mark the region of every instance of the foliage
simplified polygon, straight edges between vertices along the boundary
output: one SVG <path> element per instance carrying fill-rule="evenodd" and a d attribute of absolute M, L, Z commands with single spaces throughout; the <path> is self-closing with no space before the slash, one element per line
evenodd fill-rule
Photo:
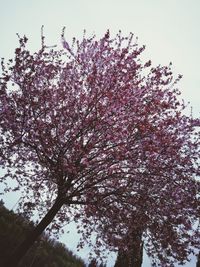
<path fill-rule="evenodd" d="M 184 262 L 193 248 L 199 246 L 199 230 L 192 227 L 198 221 L 199 207 L 199 182 L 197 178 L 199 174 L 199 130 L 200 120 L 184 114 L 185 104 L 179 98 L 180 93 L 176 86 L 181 77 L 174 78 L 170 66 L 151 67 L 151 62 L 142 63 L 139 58 L 145 47 L 139 47 L 132 34 L 125 38 L 119 33 L 113 40 L 108 32 L 98 42 L 95 37 L 88 38 L 84 36 L 81 42 L 75 39 L 69 45 L 62 34 L 63 50 L 57 50 L 46 47 L 42 36 L 42 47 L 37 53 L 31 53 L 27 48 L 27 37 L 20 38 L 20 45 L 15 52 L 15 59 L 6 64 L 2 60 L 2 74 L 0 86 L 0 131 L 1 135 L 0 160 L 7 173 L 2 177 L 2 182 L 9 176 L 20 184 L 18 188 L 24 191 L 20 207 L 30 212 L 37 208 L 42 215 L 55 201 L 57 209 L 53 212 L 58 215 L 52 225 L 53 229 L 59 229 L 60 223 L 69 222 L 71 218 L 81 223 L 80 231 L 83 235 L 83 241 L 80 246 L 87 240 L 93 230 L 98 231 L 96 248 L 102 248 L 102 238 L 108 246 L 114 248 L 126 247 L 128 243 L 134 244 L 134 238 L 141 234 L 146 251 L 156 263 L 165 266 L 172 266 L 175 261 Z"/>
<path fill-rule="evenodd" d="M 54 240 L 49 238 L 47 235 L 43 235 L 41 239 L 37 241 L 33 247 L 28 253 L 19 266 L 22 267 L 28 266 L 33 267 L 45 267 L 43 266 L 52 267 L 82 267 L 86 266 L 82 260 L 76 256 L 62 244 Z M 21 216 L 13 213 L 13 212 L 6 209 L 1 201 L 0 206 L 0 256 L 1 260 L 7 257 L 15 246 L 17 246 L 25 237 L 27 231 L 33 228 L 33 223 L 25 219 Z"/>

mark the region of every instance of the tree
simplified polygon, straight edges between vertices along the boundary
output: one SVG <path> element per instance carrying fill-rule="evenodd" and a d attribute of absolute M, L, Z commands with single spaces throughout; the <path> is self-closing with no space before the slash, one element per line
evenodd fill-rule
<path fill-rule="evenodd" d="M 89 225 L 96 226 L 96 232 L 99 232 L 99 240 L 103 239 L 108 244 L 119 251 L 118 264 L 122 258 L 128 262 L 126 266 L 139 267 L 142 263 L 142 250 L 143 246 L 155 266 L 171 266 L 178 261 L 181 265 L 189 260 L 189 254 L 200 248 L 199 213 L 199 193 L 200 189 L 199 178 L 200 134 L 199 130 L 200 120 L 187 115 L 185 111 L 186 105 L 180 98 L 180 91 L 175 87 L 181 76 L 174 81 L 169 67 L 163 67 L 159 66 L 150 70 L 143 81 L 135 86 L 134 97 L 129 99 L 131 104 L 128 108 L 131 119 L 128 142 L 129 147 L 126 153 L 126 158 L 123 162 L 123 170 L 125 190 L 106 199 L 96 210 L 95 214 L 90 210 L 86 211 L 88 218 L 85 223 L 85 227 Z M 131 157 L 127 156 L 131 152 Z"/>
<path fill-rule="evenodd" d="M 138 116 L 144 123 L 138 139 L 133 142 L 134 153 L 132 158 L 128 159 L 126 163 L 127 172 L 130 176 L 126 180 L 127 185 L 126 190 L 121 196 L 121 200 L 120 204 L 116 202 L 117 196 L 110 198 L 100 206 L 93 219 L 93 225 L 96 225 L 96 231 L 100 233 L 101 237 L 108 244 L 113 244 L 113 248 L 118 248 L 118 257 L 116 262 L 116 266 L 123 266 L 140 267 L 142 264 L 142 249 L 143 247 L 151 258 L 153 266 L 173 266 L 177 262 L 184 264 L 189 258 L 190 253 L 195 252 L 195 248 L 199 249 L 200 244 L 199 240 L 199 182 L 198 178 L 199 174 L 199 131 L 197 127 L 199 126 L 199 121 L 186 116 L 180 110 L 180 105 L 177 101 L 178 97 L 173 93 L 169 95 L 175 105 L 169 109 L 159 107 L 158 96 L 152 99 L 153 93 L 148 96 L 151 97 L 151 108 L 147 105 L 143 105 Z M 88 212 L 88 219 L 87 224 L 89 224 L 89 218 L 94 215 Z M 164 92 L 162 87 L 162 92 L 168 94 L 169 91 Z M 149 102 L 147 98 L 144 101 Z M 152 87 L 149 85 L 148 90 Z"/>
<path fill-rule="evenodd" d="M 181 114 L 186 105 L 178 101 L 179 92 L 175 87 L 180 77 L 174 81 L 170 66 L 150 68 L 151 62 L 141 63 L 139 56 L 145 47 L 139 47 L 133 39 L 133 34 L 125 38 L 120 33 L 112 40 L 108 32 L 98 42 L 95 37 L 88 38 L 84 36 L 81 42 L 74 39 L 71 45 L 65 40 L 63 31 L 62 37 L 63 49 L 59 50 L 46 46 L 42 34 L 42 47 L 37 53 L 31 53 L 27 48 L 27 37 L 19 38 L 20 44 L 15 51 L 15 58 L 6 64 L 2 59 L 2 74 L 0 86 L 0 129 L 1 137 L 0 158 L 1 164 L 7 172 L 0 180 L 4 181 L 9 177 L 17 181 L 19 186 L 13 189 L 23 191 L 20 206 L 29 216 L 36 209 L 42 216 L 48 208 L 47 214 L 12 255 L 5 265 L 7 267 L 15 267 L 23 256 L 50 223 L 56 231 L 64 221 L 79 220 L 84 227 L 80 228 L 85 240 L 89 235 L 91 230 L 98 228 L 99 234 L 108 244 L 116 247 L 125 246 L 128 232 L 134 237 L 150 239 L 152 243 L 165 239 L 167 231 L 173 234 L 173 229 L 167 220 L 178 225 L 183 225 L 183 233 L 186 234 L 185 228 L 191 229 L 191 221 L 197 215 L 197 200 L 196 196 L 199 184 L 194 178 L 199 172 L 197 158 L 199 156 L 197 130 L 200 121 Z M 160 255 L 161 246 L 156 245 L 156 251 L 150 246 L 149 251 L 150 255 Z M 171 212 L 166 206 L 166 198 L 170 203 Z M 160 225 L 166 225 L 163 233 Z M 178 211 L 183 207 L 182 216 Z M 101 246 L 102 242 L 98 241 L 97 246 Z M 111 229 L 117 231 L 114 235 Z M 13 190 L 9 186 L 6 190 Z M 165 252 L 166 244 L 162 248 Z M 187 189 L 190 195 L 186 194 Z"/>
<path fill-rule="evenodd" d="M 199 206 L 199 153 L 199 119 L 195 119 L 184 114 L 185 105 L 180 102 L 177 89 L 171 89 L 170 83 L 163 87 L 162 80 L 166 69 L 158 68 L 150 73 L 146 81 L 145 88 L 146 92 L 134 102 L 133 109 L 131 114 L 135 113 L 137 135 L 129 138 L 129 150 L 133 155 L 124 162 L 124 170 L 126 167 L 126 191 L 120 194 L 121 202 L 117 202 L 117 194 L 111 197 L 98 207 L 95 216 L 88 210 L 88 225 L 92 216 L 92 224 L 96 226 L 96 230 L 107 244 L 112 244 L 114 248 L 118 248 L 119 252 L 116 266 L 125 266 L 121 262 L 127 262 L 127 266 L 140 267 L 142 263 L 142 256 L 141 249 L 143 245 L 147 253 L 151 258 L 153 266 L 172 266 L 176 262 L 183 263 L 188 260 L 190 253 L 195 252 L 195 248 L 199 249 Z"/>

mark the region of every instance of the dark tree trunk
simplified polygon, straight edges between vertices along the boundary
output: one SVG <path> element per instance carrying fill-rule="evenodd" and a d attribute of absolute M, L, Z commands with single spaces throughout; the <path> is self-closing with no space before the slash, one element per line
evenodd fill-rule
<path fill-rule="evenodd" d="M 142 266 L 143 258 L 143 247 L 142 238 L 142 234 L 138 233 L 137 235 L 135 234 L 131 236 L 132 242 L 129 242 L 132 244 L 128 250 L 124 250 L 120 249 L 118 253 L 118 256 L 114 267 L 140 267 Z"/>
<path fill-rule="evenodd" d="M 132 248 L 130 250 L 130 259 L 129 266 L 132 267 L 140 267 L 142 266 L 143 258 L 143 249 L 142 234 L 138 233 L 140 234 L 134 236 L 134 242 Z"/>
<path fill-rule="evenodd" d="M 200 267 L 200 251 L 197 258 L 197 260 L 196 267 Z"/>
<path fill-rule="evenodd" d="M 127 254 L 127 251 L 123 251 L 121 248 L 118 252 L 118 254 L 114 267 L 121 267 L 125 266 L 123 267 L 128 267 L 129 265 L 129 258 Z"/>
<path fill-rule="evenodd" d="M 17 267 L 18 265 L 21 260 L 39 237 L 43 232 L 47 226 L 51 223 L 54 218 L 63 205 L 63 201 L 62 198 L 57 198 L 55 202 L 51 208 L 46 215 L 34 229 L 32 232 L 30 232 L 26 239 L 19 245 L 7 261 L 3 263 L 2 267 Z"/>

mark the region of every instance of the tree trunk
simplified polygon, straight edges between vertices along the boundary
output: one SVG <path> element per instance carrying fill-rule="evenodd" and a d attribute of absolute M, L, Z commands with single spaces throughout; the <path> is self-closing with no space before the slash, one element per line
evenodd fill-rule
<path fill-rule="evenodd" d="M 197 258 L 197 260 L 196 267 L 200 267 L 200 251 Z"/>
<path fill-rule="evenodd" d="M 21 260 L 39 237 L 43 232 L 47 226 L 51 223 L 54 218 L 63 205 L 63 199 L 58 197 L 53 205 L 46 215 L 34 229 L 32 232 L 30 232 L 26 239 L 19 245 L 7 261 L 1 266 L 4 267 L 17 267 L 19 263 Z"/>
<path fill-rule="evenodd" d="M 132 246 L 130 250 L 130 255 L 129 266 L 132 267 L 140 267 L 142 266 L 143 258 L 143 249 L 142 234 L 140 233 L 137 234 L 139 235 L 134 235 L 134 241 Z"/>
<path fill-rule="evenodd" d="M 129 256 L 127 255 L 127 251 L 123 251 L 121 248 L 118 252 L 117 258 L 115 263 L 114 267 L 128 267 L 129 265 Z"/>
<path fill-rule="evenodd" d="M 139 233 L 137 235 L 135 234 L 130 237 L 132 240 L 131 245 L 130 245 L 128 250 L 124 250 L 120 249 L 118 253 L 117 259 L 114 267 L 140 267 L 142 266 L 143 258 L 143 248 L 142 235 L 143 234 Z"/>

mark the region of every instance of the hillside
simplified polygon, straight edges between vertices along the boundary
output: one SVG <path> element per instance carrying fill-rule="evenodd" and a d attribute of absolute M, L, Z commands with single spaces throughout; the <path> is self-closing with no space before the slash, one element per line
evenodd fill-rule
<path fill-rule="evenodd" d="M 33 246 L 22 261 L 19 266 L 22 267 L 84 267 L 86 266 L 82 260 L 76 256 L 69 250 L 67 249 L 65 245 L 49 238 L 47 235 L 43 235 L 41 239 Z M 32 223 L 25 220 L 24 218 L 5 208 L 2 201 L 0 203 L 0 259 L 3 260 L 11 254 L 13 250 L 23 239 L 28 231 L 33 227 Z"/>

